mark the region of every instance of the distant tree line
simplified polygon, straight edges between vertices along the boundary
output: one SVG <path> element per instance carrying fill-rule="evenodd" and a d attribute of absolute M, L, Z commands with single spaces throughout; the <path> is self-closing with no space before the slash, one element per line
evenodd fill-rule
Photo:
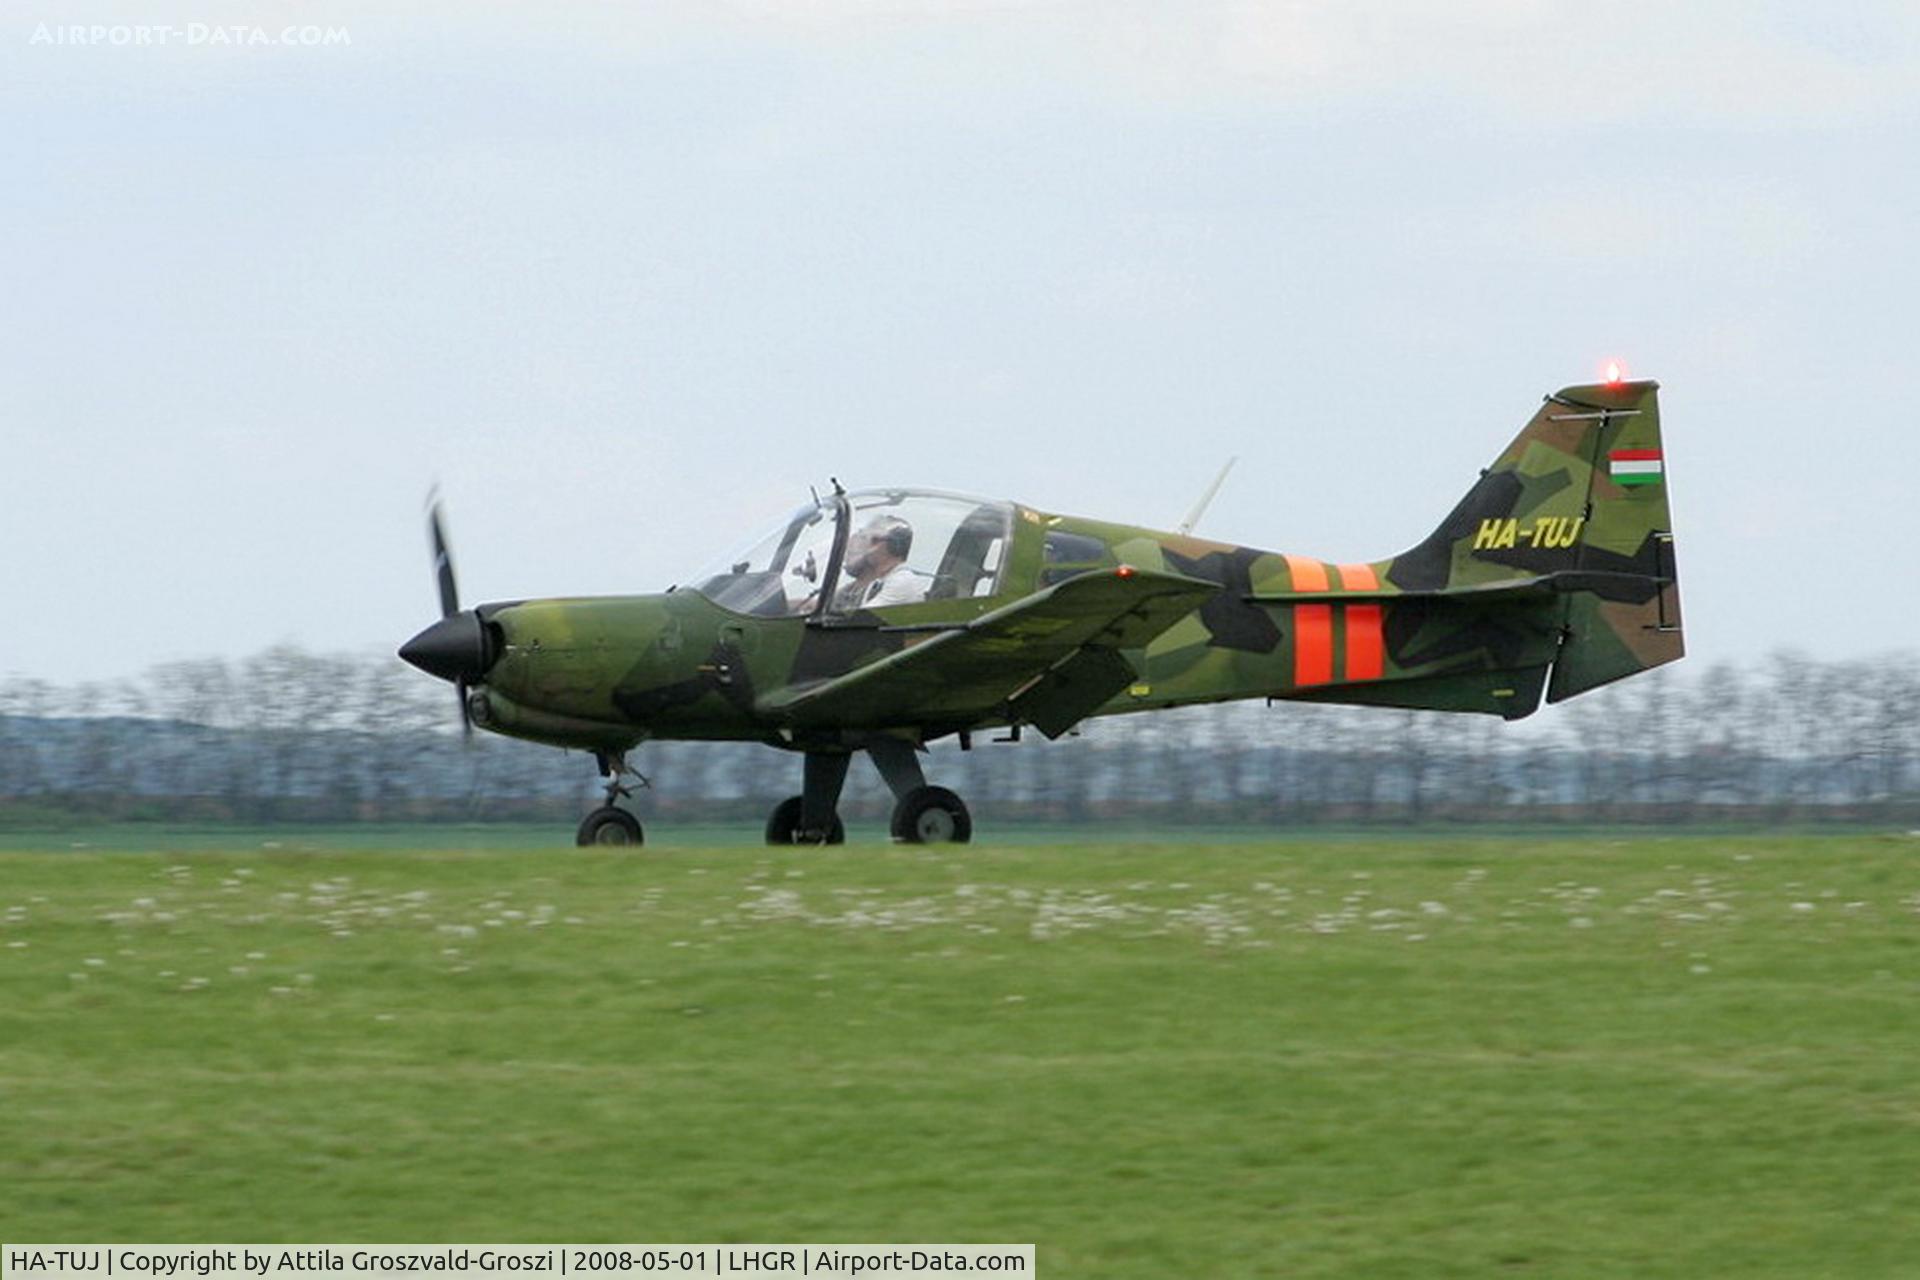
<path fill-rule="evenodd" d="M 982 733 L 965 753 L 950 738 L 933 747 L 929 776 L 969 796 L 978 813 L 1010 821 L 1149 820 L 1158 823 L 1292 824 L 1495 820 L 1638 822 L 1920 820 L 1920 663 L 1912 653 L 1834 662 L 1784 652 L 1753 663 L 1687 663 L 1619 683 L 1511 726 L 1486 717 L 1281 703 L 1241 703 L 1090 721 L 1081 735 L 1049 743 L 1032 732 L 1011 746 Z M 137 680 L 61 685 L 15 676 L 0 678 L 0 822 L 70 821 L 80 817 L 255 822 L 573 819 L 599 801 L 600 783 L 591 756 L 457 730 L 452 691 L 385 656 L 318 654 L 282 645 L 242 660 L 206 659 L 160 664 Z M 631 756 L 653 784 L 632 799 L 637 812 L 680 820 L 757 818 L 798 787 L 799 759 L 756 744 L 647 743 Z M 878 819 L 891 802 L 870 769 L 856 764 L 842 809 L 850 819 Z"/>

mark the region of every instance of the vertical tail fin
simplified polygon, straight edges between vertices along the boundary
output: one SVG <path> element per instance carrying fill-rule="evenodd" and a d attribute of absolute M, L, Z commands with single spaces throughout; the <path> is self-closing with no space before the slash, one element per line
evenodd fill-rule
<path fill-rule="evenodd" d="M 1639 381 L 1569 387 L 1552 395 L 1431 536 L 1391 562 L 1384 576 L 1403 591 L 1447 591 L 1552 575 L 1562 591 L 1561 635 L 1546 696 L 1556 702 L 1613 680 L 1677 659 L 1683 650 L 1667 480 L 1655 382 Z"/>

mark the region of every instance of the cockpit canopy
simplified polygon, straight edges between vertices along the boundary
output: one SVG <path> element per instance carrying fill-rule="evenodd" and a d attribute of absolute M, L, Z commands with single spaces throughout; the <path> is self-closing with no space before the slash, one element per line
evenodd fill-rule
<path fill-rule="evenodd" d="M 747 548 L 701 573 L 689 586 L 725 609 L 756 616 L 783 617 L 841 614 L 894 605 L 989 596 L 997 592 L 1012 532 L 1012 504 L 928 490 L 890 489 L 837 494 L 808 503 Z"/>

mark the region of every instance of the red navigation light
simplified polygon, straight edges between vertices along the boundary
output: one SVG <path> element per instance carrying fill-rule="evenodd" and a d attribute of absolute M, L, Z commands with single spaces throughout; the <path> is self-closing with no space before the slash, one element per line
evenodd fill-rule
<path fill-rule="evenodd" d="M 1606 366 L 1605 375 L 1607 386 L 1618 386 L 1622 383 L 1624 376 L 1619 360 L 1610 360 Z"/>
<path fill-rule="evenodd" d="M 1116 578 L 1129 579 L 1134 577 L 1137 573 L 1136 567 L 1127 564 L 1122 564 L 1116 568 L 1115 573 Z"/>

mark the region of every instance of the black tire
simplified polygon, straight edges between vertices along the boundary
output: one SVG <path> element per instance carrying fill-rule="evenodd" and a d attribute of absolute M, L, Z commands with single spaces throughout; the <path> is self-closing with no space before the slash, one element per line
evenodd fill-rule
<path fill-rule="evenodd" d="M 844 844 L 845 830 L 841 817 L 836 812 L 825 840 L 813 839 L 801 839 L 800 820 L 804 798 L 796 795 L 780 803 L 770 815 L 764 832 L 767 845 L 821 844 L 834 845 Z"/>
<path fill-rule="evenodd" d="M 576 834 L 576 845 L 583 847 L 602 846 L 606 847 L 637 846 L 644 844 L 644 836 L 640 821 L 627 811 L 616 807 L 606 806 L 590 812 L 581 823 Z"/>
<path fill-rule="evenodd" d="M 942 786 L 922 786 L 911 791 L 898 802 L 892 815 L 891 830 L 893 840 L 913 844 L 970 843 L 972 831 L 970 814 L 958 795 Z"/>

